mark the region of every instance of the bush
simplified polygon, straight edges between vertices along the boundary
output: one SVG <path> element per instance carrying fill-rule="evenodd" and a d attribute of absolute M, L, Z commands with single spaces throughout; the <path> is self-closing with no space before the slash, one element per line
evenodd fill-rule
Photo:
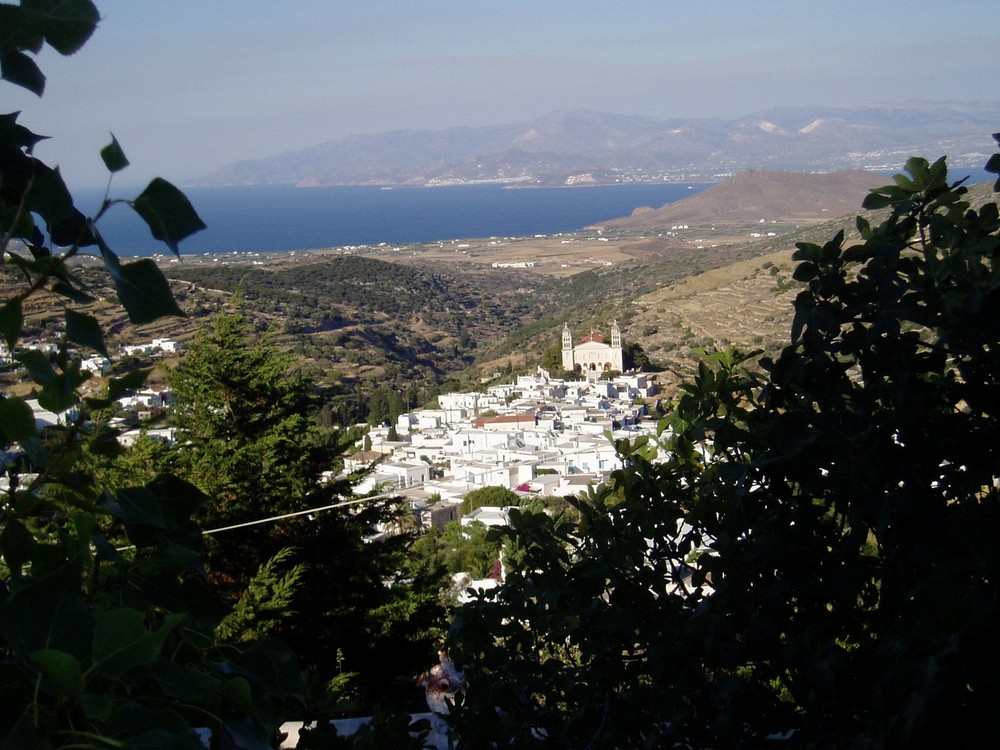
<path fill-rule="evenodd" d="M 796 299 L 791 341 L 774 360 L 755 361 L 732 349 L 709 356 L 683 390 L 658 438 L 616 444 L 625 465 L 606 486 L 573 501 L 582 518 L 577 525 L 527 511 L 511 513 L 512 530 L 494 532 L 516 538 L 523 555 L 500 590 L 485 593 L 457 616 L 451 631 L 452 655 L 470 666 L 466 699 L 454 721 L 464 741 L 523 747 L 760 746 L 780 736 L 788 747 L 987 747 L 1000 741 L 994 707 L 1000 694 L 996 624 L 1000 615 L 1000 269 L 1000 212 L 994 202 L 974 211 L 961 184 L 949 185 L 944 161 L 911 160 L 894 185 L 871 192 L 863 207 L 890 211 L 879 226 L 857 219 L 863 242 L 845 247 L 843 232 L 824 245 L 798 244 L 795 278 L 809 285 Z M 987 167 L 1000 173 L 1000 154 Z"/>
<path fill-rule="evenodd" d="M 463 515 L 467 515 L 477 508 L 485 506 L 496 507 L 517 506 L 520 501 L 519 495 L 508 489 L 500 486 L 487 486 L 472 491 L 464 498 L 461 509 Z"/>

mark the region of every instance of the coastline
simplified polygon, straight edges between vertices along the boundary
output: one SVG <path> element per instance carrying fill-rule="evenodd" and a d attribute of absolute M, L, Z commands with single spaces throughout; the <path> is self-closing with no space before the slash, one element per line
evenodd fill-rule
<path fill-rule="evenodd" d="M 501 185 L 455 185 L 446 190 L 390 189 L 373 186 L 317 187 L 303 190 L 292 186 L 246 186 L 226 188 L 190 188 L 185 191 L 208 228 L 181 242 L 184 254 L 266 253 L 367 246 L 454 242 L 462 238 L 509 238 L 582 231 L 595 223 L 630 214 L 637 206 L 670 204 L 708 185 L 704 183 L 632 184 L 566 186 L 591 188 L 586 191 L 540 186 L 529 189 L 506 189 Z M 165 247 L 151 238 L 147 226 L 126 207 L 120 206 L 103 218 L 99 226 L 110 247 L 122 257 L 142 257 L 164 252 Z"/>

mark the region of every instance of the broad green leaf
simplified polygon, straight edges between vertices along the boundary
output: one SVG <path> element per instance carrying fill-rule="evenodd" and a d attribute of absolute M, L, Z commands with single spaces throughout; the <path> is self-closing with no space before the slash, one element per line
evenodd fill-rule
<path fill-rule="evenodd" d="M 48 690 L 58 698 L 72 698 L 80 695 L 83 689 L 84 681 L 79 660 L 71 654 L 55 649 L 42 649 L 30 655 L 44 677 L 42 688 Z"/>
<path fill-rule="evenodd" d="M 156 263 L 150 259 L 144 259 L 117 266 L 117 274 L 112 272 L 120 301 L 127 311 L 131 323 L 138 325 L 148 323 L 165 316 L 184 316 L 183 311 L 178 307 L 166 280 Z"/>
<path fill-rule="evenodd" d="M 30 276 L 47 274 L 57 276 L 61 271 L 64 264 L 61 258 L 55 257 L 51 255 L 36 255 L 29 259 L 21 255 L 16 254 L 10 255 L 6 258 L 21 271 Z"/>
<path fill-rule="evenodd" d="M 161 529 L 168 528 L 171 524 L 164 508 L 155 499 L 152 492 L 145 486 L 120 488 L 112 497 L 105 497 L 102 501 L 102 506 L 128 525 L 152 526 Z"/>
<path fill-rule="evenodd" d="M 105 347 L 103 339 L 103 333 L 98 322 L 92 316 L 67 309 L 65 314 L 66 330 L 66 336 L 69 341 L 79 345 L 89 347 L 106 357 L 110 357 Z"/>
<path fill-rule="evenodd" d="M 248 717 L 243 717 L 225 722 L 221 727 L 227 735 L 232 747 L 242 750 L 270 750 L 272 745 L 262 725 Z"/>
<path fill-rule="evenodd" d="M 151 709 L 129 701 L 117 709 L 104 729 L 104 734 L 118 743 L 107 743 L 108 746 L 126 747 L 130 750 L 204 750 L 205 746 L 185 719 L 173 711 Z"/>
<path fill-rule="evenodd" d="M 121 377 L 113 377 L 108 380 L 108 398 L 114 400 L 129 391 L 135 390 L 142 387 L 145 383 L 153 368 L 142 369 L 134 370 Z"/>
<path fill-rule="evenodd" d="M 79 703 L 84 714 L 88 719 L 100 721 L 102 723 L 106 722 L 111 716 L 114 706 L 114 696 L 109 693 L 103 693 L 93 694 L 85 693 L 80 696 Z"/>
<path fill-rule="evenodd" d="M 0 148 L 11 149 L 16 151 L 29 150 L 38 142 L 45 139 L 45 137 L 36 135 L 16 122 L 20 112 L 0 114 Z M 5 29 L 2 16 L 0 18 L 0 29 Z"/>
<path fill-rule="evenodd" d="M 24 400 L 18 397 L 9 396 L 0 400 L 0 431 L 10 441 L 19 442 L 37 436 L 35 421 L 32 410 Z"/>
<path fill-rule="evenodd" d="M 39 241 L 26 243 L 29 250 L 34 258 L 39 259 L 48 258 L 52 256 L 51 249 L 44 244 L 44 236 L 41 236 Z M 40 230 L 36 228 L 36 234 L 40 234 Z"/>
<path fill-rule="evenodd" d="M 78 399 L 76 387 L 82 383 L 85 378 L 77 370 L 58 374 L 54 379 L 44 384 L 39 397 L 39 404 L 44 408 L 57 414 L 62 414 L 77 405 Z"/>
<path fill-rule="evenodd" d="M 4 744 L 2 746 L 4 750 L 24 748 L 34 750 L 40 748 L 46 748 L 51 746 L 48 742 L 44 741 L 40 735 L 40 730 L 35 725 L 35 713 L 26 707 L 3 739 Z M 13 721 L 13 714 L 10 720 Z"/>
<path fill-rule="evenodd" d="M 107 169 L 112 173 L 120 171 L 130 165 L 129 162 L 113 134 L 111 143 L 104 147 L 100 153 Z"/>
<path fill-rule="evenodd" d="M 169 475 L 162 475 L 146 485 L 139 487 L 123 488 L 102 498 L 101 506 L 124 522 L 131 542 L 139 547 L 158 543 L 166 536 L 177 544 L 190 550 L 201 550 L 202 536 L 190 520 L 192 512 L 206 501 L 206 497 L 193 485 Z"/>
<path fill-rule="evenodd" d="M 22 8 L 37 15 L 43 24 L 45 41 L 62 55 L 71 55 L 80 49 L 93 33 L 100 19 L 99 11 L 90 0 L 22 0 Z"/>
<path fill-rule="evenodd" d="M 21 211 L 17 205 L 12 205 L 5 203 L 0 203 L 0 223 L 10 236 L 29 241 L 36 233 L 36 228 L 33 217 L 29 212 Z M 7 254 L 6 258 L 16 263 L 19 256 L 15 254 Z"/>
<path fill-rule="evenodd" d="M 42 649 L 51 648 L 70 653 L 80 658 L 89 656 L 93 616 L 82 595 L 83 579 L 79 564 L 71 561 L 57 567 L 47 574 L 32 580 L 23 588 L 17 590 L 0 604 L 0 631 L 16 654 L 26 657 Z M 33 557 L 37 560 L 46 550 L 39 546 Z M 51 547 L 53 554 L 63 554 L 62 548 Z"/>
<path fill-rule="evenodd" d="M 848 248 L 844 253 L 844 259 L 851 262 L 866 262 L 875 256 L 876 250 L 867 244 L 859 244 Z"/>
<path fill-rule="evenodd" d="M 21 301 L 15 298 L 7 301 L 0 309 L 0 332 L 9 350 L 13 351 L 21 332 L 23 325 L 23 315 Z"/>
<path fill-rule="evenodd" d="M 26 350 L 15 355 L 14 359 L 19 362 L 27 368 L 33 381 L 43 386 L 54 380 L 57 376 L 56 372 L 49 361 L 48 356 L 37 350 Z"/>
<path fill-rule="evenodd" d="M 821 259 L 828 263 L 840 257 L 844 234 L 842 229 L 828 242 L 823 245 Z"/>
<path fill-rule="evenodd" d="M 39 52 L 43 44 L 43 28 L 38 15 L 30 12 L 23 6 L 18 6 L 8 3 L 2 3 L 0 7 L 0 27 L 3 31 L 2 42 L 4 48 L 27 50 L 35 53 Z"/>
<path fill-rule="evenodd" d="M 167 635 L 184 617 L 180 614 L 168 615 L 159 630 L 151 631 L 146 627 L 142 613 L 133 609 L 122 608 L 106 611 L 100 615 L 95 624 L 93 638 L 93 663 L 98 673 L 108 678 L 117 678 L 133 667 L 149 664 L 159 657 Z"/>
<path fill-rule="evenodd" d="M 930 166 L 926 176 L 926 183 L 923 187 L 924 190 L 938 189 L 946 187 L 947 183 L 947 167 L 945 157 L 941 157 Z"/>
<path fill-rule="evenodd" d="M 0 49 L 0 77 L 9 82 L 27 89 L 38 96 L 43 96 L 46 78 L 32 58 L 20 51 L 7 49 Z"/>
<path fill-rule="evenodd" d="M 51 241 L 55 246 L 68 247 L 74 246 L 83 247 L 93 246 L 96 242 L 95 236 L 91 229 L 91 225 L 88 219 L 79 211 L 74 209 L 71 215 L 59 222 L 51 228 L 50 235 Z"/>
<path fill-rule="evenodd" d="M 37 143 L 48 139 L 48 136 L 39 135 L 34 133 L 24 126 L 18 124 L 14 126 L 14 134 L 17 148 L 30 152 Z"/>
<path fill-rule="evenodd" d="M 990 158 L 985 166 L 985 170 L 991 173 L 1000 175 L 1000 154 L 993 154 Z M 1000 177 L 995 182 L 993 188 L 994 192 L 1000 191 Z"/>
<path fill-rule="evenodd" d="M 72 520 L 76 532 L 75 539 L 79 556 L 85 561 L 88 567 L 93 561 L 93 556 L 94 550 L 92 542 L 95 535 L 100 533 L 98 529 L 97 518 L 90 512 L 79 513 L 74 514 Z"/>
<path fill-rule="evenodd" d="M 27 194 L 27 205 L 30 210 L 40 215 L 45 222 L 51 237 L 65 222 L 72 220 L 74 213 L 74 206 L 72 198 L 58 168 L 46 169 L 40 171 L 33 181 Z"/>
<path fill-rule="evenodd" d="M 124 451 L 123 447 L 119 443 L 117 439 L 118 431 L 107 426 L 98 426 L 87 433 L 87 450 L 94 455 L 109 457 L 121 455 Z"/>
<path fill-rule="evenodd" d="M 306 689 L 302 674 L 296 662 L 295 657 L 285 644 L 276 639 L 269 637 L 256 643 L 248 650 L 219 666 L 220 672 L 243 675 L 269 693 L 284 698 L 304 697 Z"/>
<path fill-rule="evenodd" d="M 48 466 L 48 452 L 39 437 L 35 436 L 20 440 L 19 443 L 22 449 L 28 456 L 30 460 L 35 467 L 42 468 Z"/>
<path fill-rule="evenodd" d="M 804 242 L 795 243 L 797 249 L 793 252 L 792 261 L 818 261 L 822 256 L 822 249 L 818 244 Z"/>
<path fill-rule="evenodd" d="M 111 402 L 131 391 L 136 390 L 143 387 L 153 368 L 148 368 L 144 370 L 133 370 L 118 378 L 108 378 L 108 388 L 104 395 L 99 398 L 89 397 L 85 400 L 94 409 L 105 409 L 111 406 Z"/>
<path fill-rule="evenodd" d="M 0 543 L 3 549 L 3 557 L 15 578 L 20 578 L 21 568 L 30 561 L 32 553 L 37 545 L 34 536 L 24 525 L 21 521 L 13 517 L 9 517 L 0 533 Z"/>
<path fill-rule="evenodd" d="M 66 282 L 58 281 L 51 288 L 51 292 L 67 298 L 79 304 L 88 304 L 94 301 L 94 297 L 78 288 Z"/>
<path fill-rule="evenodd" d="M 255 710 L 253 703 L 253 696 L 251 687 L 248 681 L 244 677 L 236 676 L 223 682 L 221 686 L 220 691 L 235 707 L 239 711 L 248 713 L 253 713 Z"/>
<path fill-rule="evenodd" d="M 816 277 L 818 273 L 818 268 L 816 264 L 811 262 L 800 262 L 795 268 L 793 272 L 793 278 L 798 281 L 804 282 L 809 281 Z"/>
<path fill-rule="evenodd" d="M 175 662 L 164 659 L 159 659 L 141 671 L 144 677 L 155 682 L 162 692 L 168 697 L 187 702 L 197 702 L 201 703 L 212 701 L 219 691 L 220 681 L 191 665 L 183 667 Z"/>
<path fill-rule="evenodd" d="M 899 201 L 899 196 L 892 192 L 893 188 L 881 188 L 868 193 L 862 202 L 862 208 L 869 210 L 875 210 L 893 205 Z"/>
<path fill-rule="evenodd" d="M 893 176 L 894 181 L 898 187 L 910 193 L 915 192 L 919 190 L 919 182 L 924 173 L 915 174 L 915 179 L 912 179 L 906 175 L 900 173 Z"/>
<path fill-rule="evenodd" d="M 161 178 L 155 178 L 139 196 L 130 204 L 149 226 L 152 236 L 168 245 L 175 255 L 179 255 L 178 243 L 192 234 L 206 227 L 187 198 L 178 188 Z"/>

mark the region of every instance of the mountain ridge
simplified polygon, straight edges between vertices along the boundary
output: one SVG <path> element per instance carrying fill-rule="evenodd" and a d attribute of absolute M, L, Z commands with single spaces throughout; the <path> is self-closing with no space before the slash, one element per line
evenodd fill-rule
<path fill-rule="evenodd" d="M 519 187 L 666 181 L 714 181 L 749 168 L 804 172 L 828 172 L 846 169 L 897 170 L 912 154 L 947 153 L 953 166 L 979 166 L 988 157 L 1000 117 L 1000 103 L 904 102 L 860 107 L 785 107 L 768 109 L 737 118 L 662 118 L 604 113 L 591 110 L 556 111 L 528 121 L 480 127 L 458 126 L 440 130 L 401 129 L 370 135 L 354 135 L 282 154 L 233 163 L 194 182 L 200 185 L 265 184 L 328 185 L 429 185 L 497 182 Z"/>

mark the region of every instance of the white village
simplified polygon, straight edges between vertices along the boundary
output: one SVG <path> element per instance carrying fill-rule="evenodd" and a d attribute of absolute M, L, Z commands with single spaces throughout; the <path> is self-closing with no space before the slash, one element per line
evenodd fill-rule
<path fill-rule="evenodd" d="M 585 374 L 586 380 L 559 380 L 540 367 L 533 375 L 519 375 L 513 383 L 490 386 L 483 392 L 440 394 L 437 406 L 401 414 L 394 425 L 374 427 L 365 439 L 369 449 L 346 458 L 347 471 L 376 467 L 356 489 L 361 492 L 392 491 L 404 498 L 415 512 L 418 528 L 441 528 L 450 521 L 491 525 L 505 523 L 506 508 L 481 507 L 462 518 L 459 509 L 468 492 L 491 485 L 506 488 L 525 498 L 571 496 L 607 479 L 620 465 L 612 440 L 655 433 L 655 422 L 647 416 L 647 400 L 654 395 L 654 385 L 647 373 L 621 373 L 623 359 L 620 328 L 614 323 L 610 344 L 592 332 L 574 346 L 568 326 L 562 332 L 563 370 Z"/>
<path fill-rule="evenodd" d="M 353 454 L 345 458 L 343 473 L 365 475 L 354 488 L 355 495 L 390 494 L 400 497 L 412 509 L 416 529 L 442 529 L 449 523 L 496 525 L 506 523 L 508 508 L 484 506 L 462 516 L 462 501 L 471 491 L 490 486 L 506 488 L 522 499 L 572 496 L 608 479 L 611 472 L 621 467 L 612 440 L 655 434 L 656 422 L 647 415 L 647 404 L 655 395 L 655 384 L 646 372 L 623 373 L 622 334 L 616 320 L 611 327 L 610 343 L 593 331 L 575 343 L 568 325 L 562 329 L 562 369 L 584 379 L 560 380 L 539 366 L 534 374 L 517 376 L 513 383 L 489 386 L 482 392 L 439 394 L 435 408 L 422 408 L 399 415 L 395 423 L 371 427 Z M 117 401 L 120 415 L 110 420 L 124 446 L 132 445 L 142 435 L 172 444 L 176 430 L 156 421 L 153 426 L 129 427 L 129 418 L 150 425 L 149 419 L 170 410 L 170 392 L 165 386 L 153 386 L 121 396 Z M 154 357 L 162 353 L 178 354 L 183 348 L 174 340 L 158 339 L 149 344 L 124 346 L 121 355 Z M 38 428 L 64 423 L 71 414 L 54 414 L 30 399 Z M 98 375 L 107 371 L 110 361 L 100 358 L 84 363 Z M 395 533 L 387 527 L 380 534 Z"/>

